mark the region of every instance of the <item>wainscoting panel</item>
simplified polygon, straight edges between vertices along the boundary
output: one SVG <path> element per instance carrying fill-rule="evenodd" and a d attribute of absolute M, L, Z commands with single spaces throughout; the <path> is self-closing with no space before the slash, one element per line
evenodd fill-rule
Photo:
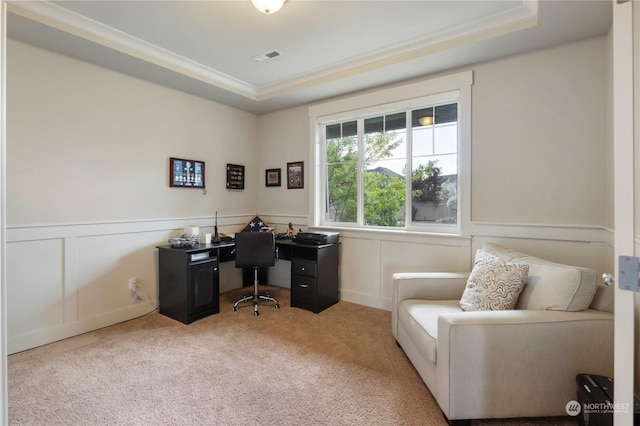
<path fill-rule="evenodd" d="M 64 320 L 64 280 L 63 263 L 64 257 L 63 250 L 64 244 L 62 239 L 16 242 L 7 245 L 7 334 L 11 337 L 62 324 Z"/>
<path fill-rule="evenodd" d="M 496 243 L 525 253 L 552 261 L 571 265 L 587 267 L 595 269 L 599 276 L 606 272 L 614 273 L 614 250 L 613 245 L 602 241 L 570 241 L 524 238 L 483 237 L 473 237 L 472 255 L 485 243 Z"/>
<path fill-rule="evenodd" d="M 87 224 L 39 225 L 7 228 L 7 308 L 8 353 L 13 353 L 138 317 L 152 311 L 158 302 L 158 256 L 156 246 L 166 244 L 169 238 L 181 234 L 186 225 L 200 226 L 201 232 L 213 232 L 214 217 L 192 218 Z M 495 242 L 554 261 L 592 267 L 600 274 L 613 271 L 613 232 L 602 228 L 489 224 L 474 224 L 473 229 L 477 234 L 464 236 L 401 232 L 328 229 L 340 232 L 341 250 L 341 300 L 387 310 L 391 309 L 391 275 L 396 272 L 417 271 L 470 271 L 475 250 L 485 242 Z M 259 215 L 270 226 L 278 225 L 277 232 L 284 232 L 290 221 L 296 230 L 307 230 L 308 218 L 303 216 Z M 241 288 L 241 273 L 234 268 L 233 262 L 227 262 L 221 266 L 220 290 L 224 292 Z M 254 217 L 250 215 L 219 216 L 219 230 L 230 235 L 239 231 Z M 289 287 L 290 266 L 288 261 L 280 261 L 272 272 L 272 284 Z M 134 303 L 128 292 L 128 277 L 135 277 L 144 289 L 138 293 L 150 303 Z"/>
<path fill-rule="evenodd" d="M 391 310 L 392 288 L 392 275 L 397 272 L 465 272 L 470 270 L 469 242 L 448 245 L 424 243 L 405 243 L 394 241 L 383 241 L 381 246 L 382 260 L 381 276 L 382 280 L 381 297 L 384 309 Z"/>
<path fill-rule="evenodd" d="M 78 320 L 94 317 L 98 313 L 115 311 L 133 303 L 129 290 L 129 277 L 136 277 L 138 284 L 145 289 L 138 292 L 142 298 L 146 296 L 157 305 L 156 245 L 166 239 L 166 231 L 156 231 L 154 232 L 136 233 L 121 235 L 107 235 L 91 236 L 78 238 L 78 257 L 77 268 L 79 280 L 79 286 L 77 290 L 78 300 Z"/>
<path fill-rule="evenodd" d="M 341 236 L 340 283 L 340 292 L 342 300 L 374 307 L 380 307 L 381 278 L 380 280 L 381 260 L 380 240 L 363 238 L 345 237 Z"/>
<path fill-rule="evenodd" d="M 339 232 L 342 244 L 341 267 L 341 299 L 347 301 L 387 310 L 391 310 L 392 274 L 396 272 L 438 272 L 443 271 L 466 272 L 471 270 L 476 250 L 487 242 L 493 242 L 553 261 L 592 268 L 596 270 L 599 276 L 613 270 L 613 231 L 598 227 L 586 227 L 518 224 L 475 224 L 475 229 L 480 234 L 467 236 L 417 233 L 413 232 L 385 232 L 355 229 L 328 229 Z M 496 236 L 490 236 L 489 232 L 496 232 Z"/>
<path fill-rule="evenodd" d="M 42 225 L 9 227 L 7 231 L 7 314 L 8 354 L 14 353 L 138 317 L 154 310 L 158 303 L 158 256 L 156 246 L 167 244 L 168 238 L 182 234 L 185 225 L 200 226 L 202 232 L 213 232 L 214 217 L 192 218 L 87 224 Z M 221 275 L 221 290 L 226 291 L 241 287 L 241 274 L 229 261 Z M 219 217 L 220 231 L 230 234 L 242 229 L 253 216 L 249 215 Z M 129 277 L 136 277 L 142 288 L 138 293 L 146 302 L 133 303 L 128 287 Z"/>

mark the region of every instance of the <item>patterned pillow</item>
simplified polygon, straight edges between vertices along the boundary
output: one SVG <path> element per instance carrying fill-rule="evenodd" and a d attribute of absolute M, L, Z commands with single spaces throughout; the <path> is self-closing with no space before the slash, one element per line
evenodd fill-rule
<path fill-rule="evenodd" d="M 518 298 L 526 283 L 529 265 L 523 264 L 509 263 L 477 253 L 474 267 L 469 277 L 459 305 L 463 311 L 502 310 L 510 310 L 515 308 Z"/>

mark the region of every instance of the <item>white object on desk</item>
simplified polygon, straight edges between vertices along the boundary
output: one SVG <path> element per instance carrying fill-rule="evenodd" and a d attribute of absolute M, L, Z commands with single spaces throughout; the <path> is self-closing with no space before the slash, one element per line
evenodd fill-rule
<path fill-rule="evenodd" d="M 184 229 L 184 234 L 187 236 L 198 236 L 199 234 L 199 227 L 197 226 L 186 226 Z"/>

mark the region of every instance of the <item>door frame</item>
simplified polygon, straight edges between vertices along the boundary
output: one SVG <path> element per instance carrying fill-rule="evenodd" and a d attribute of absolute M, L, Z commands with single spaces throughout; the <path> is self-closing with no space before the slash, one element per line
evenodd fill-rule
<path fill-rule="evenodd" d="M 615 254 L 615 269 L 616 277 L 620 277 L 618 261 L 619 257 L 625 255 L 634 255 L 635 243 L 635 201 L 634 196 L 635 176 L 634 139 L 633 135 L 634 125 L 633 96 L 633 1 L 613 0 L 613 44 L 612 48 L 613 68 L 613 112 L 614 192 Z M 614 360 L 614 425 L 633 425 L 634 376 L 634 330 L 635 316 L 634 307 L 635 293 L 623 290 L 616 285 L 615 293 Z"/>

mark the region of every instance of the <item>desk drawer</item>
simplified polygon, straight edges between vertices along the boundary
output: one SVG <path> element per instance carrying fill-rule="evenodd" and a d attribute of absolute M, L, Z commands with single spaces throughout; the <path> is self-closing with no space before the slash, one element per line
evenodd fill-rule
<path fill-rule="evenodd" d="M 219 249 L 220 254 L 219 259 L 220 263 L 221 262 L 231 261 L 235 259 L 235 252 L 234 254 L 235 248 L 233 247 L 224 247 Z"/>
<path fill-rule="evenodd" d="M 316 284 L 316 280 L 313 278 L 297 275 L 292 275 L 291 290 L 291 294 L 292 306 L 297 306 L 301 304 L 315 306 Z"/>
<path fill-rule="evenodd" d="M 313 277 L 317 277 L 317 264 L 314 262 L 299 260 L 293 260 L 291 268 L 292 275 L 301 275 Z"/>

